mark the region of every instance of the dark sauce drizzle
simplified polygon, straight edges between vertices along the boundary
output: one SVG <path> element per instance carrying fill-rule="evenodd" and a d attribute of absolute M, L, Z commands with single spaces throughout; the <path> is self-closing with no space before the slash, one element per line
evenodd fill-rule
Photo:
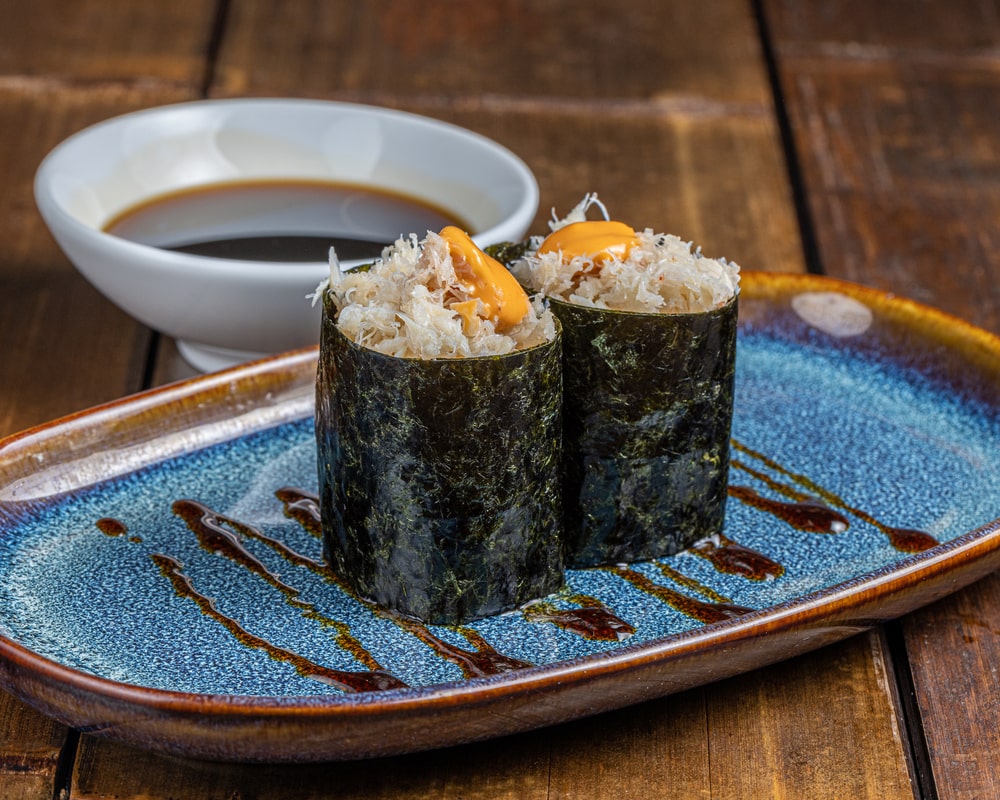
<path fill-rule="evenodd" d="M 477 632 L 472 629 L 460 626 L 454 628 L 476 649 L 471 651 L 460 648 L 444 640 L 432 632 L 428 627 L 418 620 L 389 610 L 370 606 L 378 615 L 390 620 L 428 646 L 440 657 L 457 665 L 466 678 L 489 676 L 530 667 L 531 663 L 507 656 L 498 652 Z"/>
<path fill-rule="evenodd" d="M 823 504 L 813 501 L 783 501 L 765 497 L 752 488 L 746 486 L 730 485 L 728 489 L 729 496 L 733 497 L 750 506 L 769 513 L 801 531 L 823 534 L 841 533 L 848 528 L 849 522 L 843 515 Z M 734 461 L 733 466 L 739 466 Z"/>
<path fill-rule="evenodd" d="M 428 627 L 418 620 L 381 607 L 359 596 L 325 564 L 296 555 L 301 561 L 292 562 L 306 567 L 336 586 L 377 615 L 392 622 L 428 646 L 440 657 L 458 666 L 465 677 L 481 677 L 533 666 L 528 662 L 512 658 L 498 652 L 473 629 L 462 627 L 455 628 L 476 649 L 466 650 L 446 641 L 432 632 Z M 309 533 L 321 538 L 321 521 L 318 498 L 315 494 L 292 487 L 283 487 L 274 494 L 284 506 L 286 516 L 296 521 Z M 269 544 L 278 552 L 288 558 L 284 544 L 271 539 Z"/>
<path fill-rule="evenodd" d="M 744 546 L 719 533 L 694 544 L 685 552 L 708 559 L 719 572 L 742 575 L 752 580 L 761 581 L 781 577 L 785 571 L 783 565 L 752 549 Z M 693 578 L 687 576 L 661 561 L 652 561 L 651 564 L 674 583 L 696 592 L 716 603 L 731 604 L 731 600 Z"/>
<path fill-rule="evenodd" d="M 675 583 L 691 590 L 711 600 L 715 603 L 725 604 L 733 602 L 729 598 L 717 592 L 713 589 L 688 576 L 681 573 L 668 565 L 658 561 L 655 561 L 651 563 L 666 577 Z"/>
<path fill-rule="evenodd" d="M 96 520 L 96 526 L 101 532 L 110 537 L 115 537 L 124 536 L 128 531 L 127 526 L 119 520 L 107 517 Z"/>
<path fill-rule="evenodd" d="M 403 688 L 407 685 L 385 670 L 351 634 L 348 625 L 319 613 L 314 605 L 300 599 L 298 590 L 281 580 L 245 547 L 240 537 L 260 541 L 292 565 L 308 569 L 430 647 L 439 656 L 459 666 L 466 678 L 494 675 L 534 665 L 498 652 L 474 629 L 463 626 L 452 627 L 475 649 L 465 650 L 439 637 L 421 621 L 378 606 L 359 596 L 323 562 L 301 554 L 249 524 L 228 518 L 193 500 L 177 500 L 173 512 L 183 519 L 204 549 L 224 556 L 267 582 L 306 617 L 336 631 L 336 643 L 369 669 L 357 672 L 329 669 L 250 633 L 235 620 L 219 612 L 211 599 L 198 592 L 178 561 L 159 552 L 150 556 L 179 596 L 193 600 L 204 614 L 220 623 L 244 645 L 267 652 L 268 656 L 291 665 L 303 676 L 331 684 L 351 693 Z M 902 552 L 921 552 L 939 543 L 923 531 L 888 526 L 804 476 L 784 468 L 774 460 L 733 440 L 733 447 L 808 490 L 804 492 L 734 459 L 731 465 L 755 477 L 790 501 L 767 498 L 748 486 L 729 486 L 730 497 L 776 516 L 799 530 L 828 534 L 844 532 L 851 522 L 836 507 L 876 527 Z M 650 562 L 668 579 L 711 600 L 707 603 L 651 581 L 644 574 L 623 565 L 605 569 L 691 618 L 707 624 L 741 616 L 752 611 L 659 561 Z M 549 623 L 593 641 L 621 641 L 635 633 L 635 627 L 615 615 L 596 598 L 572 593 L 564 598 L 578 607 L 562 608 L 542 599 L 521 608 L 527 621 Z M 759 582 L 784 575 L 783 565 L 720 534 L 695 544 L 687 552 L 709 560 L 720 572 L 738 574 Z M 316 494 L 293 487 L 283 487 L 275 492 L 287 516 L 316 538 L 322 538 L 319 499 Z M 96 528 L 109 537 L 125 537 L 129 528 L 121 521 L 107 516 L 96 521 Z M 130 535 L 128 541 L 141 542 L 140 536 Z"/>
<path fill-rule="evenodd" d="M 128 532 L 127 526 L 121 521 L 114 518 L 104 517 L 96 521 L 96 527 L 107 536 L 114 538 L 125 536 Z M 140 536 L 134 534 L 128 537 L 128 540 L 135 543 L 140 543 L 142 540 Z"/>
<path fill-rule="evenodd" d="M 580 594 L 571 594 L 565 599 L 576 603 L 578 607 L 565 609 L 543 600 L 533 602 L 522 608 L 522 615 L 530 622 L 547 622 L 590 640 L 601 641 L 622 641 L 635 633 L 635 627 L 614 614 L 596 598 Z"/>
<path fill-rule="evenodd" d="M 220 515 L 203 505 L 192 500 L 178 500 L 173 505 L 173 512 L 183 519 L 205 550 L 219 554 L 242 566 L 281 592 L 288 604 L 298 609 L 303 616 L 335 631 L 337 645 L 348 652 L 369 670 L 378 671 L 383 668 L 350 632 L 349 626 L 318 611 L 313 604 L 301 600 L 299 590 L 285 583 L 249 551 L 235 534 L 223 525 L 228 525 L 242 535 L 272 544 L 280 545 L 281 551 L 293 556 L 301 562 L 307 560 L 282 544 L 265 535 L 254 527 Z"/>
<path fill-rule="evenodd" d="M 685 615 L 707 624 L 717 622 L 751 613 L 752 609 L 725 602 L 706 603 L 654 582 L 640 572 L 624 566 L 614 566 L 605 569 L 624 579 L 642 591 L 664 602 Z"/>
<path fill-rule="evenodd" d="M 485 643 L 472 629 L 460 628 L 459 632 L 478 649 L 474 652 L 461 650 L 439 638 L 420 622 L 406 616 L 384 611 L 373 604 L 368 604 L 373 611 L 391 620 L 431 647 L 440 655 L 456 663 L 467 676 L 477 674 L 492 674 L 509 669 L 515 661 L 520 669 L 529 664 L 497 654 L 490 656 L 484 647 Z M 585 608 L 562 610 L 547 604 L 544 611 L 533 604 L 524 610 L 525 616 L 532 621 L 550 622 L 584 637 L 594 639 L 620 640 L 634 632 L 634 627 L 616 617 L 595 599 L 589 598 L 590 602 L 573 597 L 574 601 Z M 284 505 L 286 516 L 297 521 L 308 533 L 321 538 L 321 520 L 318 495 L 293 487 L 283 487 L 276 492 L 276 496 Z M 342 589 L 349 591 L 345 584 L 326 570 L 327 579 L 335 580 Z M 475 641 L 470 636 L 479 637 Z"/>
<path fill-rule="evenodd" d="M 850 527 L 849 519 L 814 497 L 776 480 L 762 471 L 753 468 L 734 458 L 730 465 L 764 482 L 769 488 L 792 499 L 788 502 L 764 497 L 750 487 L 729 485 L 729 495 L 738 499 L 748 505 L 770 513 L 801 531 L 825 534 L 842 533 Z"/>
<path fill-rule="evenodd" d="M 366 692 L 405 688 L 406 684 L 387 672 L 379 671 L 355 672 L 336 670 L 319 665 L 295 653 L 275 645 L 249 632 L 236 621 L 217 610 L 212 600 L 198 592 L 187 575 L 183 573 L 181 564 L 169 556 L 157 553 L 150 556 L 160 571 L 171 583 L 177 595 L 194 601 L 203 614 L 218 622 L 245 646 L 262 650 L 275 660 L 289 664 L 302 676 L 335 686 L 349 692 Z"/>
<path fill-rule="evenodd" d="M 761 553 L 738 543 L 720 533 L 696 543 L 686 551 L 710 561 L 717 570 L 723 573 L 741 575 L 753 581 L 762 581 L 776 579 L 782 576 L 785 571 L 784 566 Z"/>
<path fill-rule="evenodd" d="M 922 531 L 889 526 L 876 519 L 869 513 L 850 505 L 836 494 L 818 485 L 807 476 L 788 470 L 773 459 L 733 439 L 732 444 L 734 449 L 749 456 L 808 490 L 827 504 L 853 515 L 874 527 L 887 536 L 891 545 L 901 552 L 914 553 L 921 552 L 937 545 L 937 539 Z M 769 486 L 801 503 L 807 496 L 792 487 L 769 478 L 763 478 Z M 734 460 L 732 465 L 761 478 L 762 473 Z M 847 520 L 842 516 L 843 522 L 846 530 Z"/>

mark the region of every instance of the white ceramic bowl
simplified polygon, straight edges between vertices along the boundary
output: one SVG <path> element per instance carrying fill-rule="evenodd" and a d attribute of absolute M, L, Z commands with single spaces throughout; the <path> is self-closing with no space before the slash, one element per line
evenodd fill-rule
<path fill-rule="evenodd" d="M 419 199 L 459 216 L 479 245 L 523 238 L 538 208 L 538 188 L 531 171 L 513 153 L 487 138 L 455 126 L 408 113 L 356 104 L 288 99 L 235 99 L 193 102 L 154 108 L 110 119 L 75 134 L 55 148 L 41 163 L 35 178 L 36 203 L 53 236 L 79 271 L 104 295 L 146 325 L 177 339 L 182 354 L 194 367 L 208 371 L 262 355 L 314 344 L 318 340 L 319 312 L 306 297 L 328 273 L 328 264 L 242 261 L 184 254 L 130 241 L 101 230 L 121 212 L 160 195 L 222 183 L 293 179 L 358 184 Z"/>

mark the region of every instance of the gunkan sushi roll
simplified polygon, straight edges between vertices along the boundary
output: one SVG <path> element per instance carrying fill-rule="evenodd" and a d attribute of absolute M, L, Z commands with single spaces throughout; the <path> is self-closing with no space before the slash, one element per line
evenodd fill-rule
<path fill-rule="evenodd" d="M 564 219 L 550 222 L 551 234 L 530 240 L 524 253 L 510 265 L 513 272 L 529 290 L 544 294 L 563 327 L 564 431 L 564 518 L 569 566 L 585 566 L 641 560 L 672 554 L 722 529 L 726 501 L 733 399 L 739 266 L 725 260 L 705 258 L 676 236 L 635 229 L 610 219 L 595 195 L 589 195 Z M 606 218 L 588 221 L 587 210 L 597 205 Z"/>
<path fill-rule="evenodd" d="M 463 231 L 450 226 L 419 241 L 415 235 L 395 242 L 371 268 L 342 273 L 333 255 L 330 281 L 317 292 L 323 301 L 316 412 L 321 511 L 325 553 L 333 569 L 363 598 L 431 623 L 452 624 L 505 611 L 561 588 L 563 580 L 560 493 L 561 394 L 560 325 L 553 315 L 528 297 L 505 267 L 481 251 Z"/>

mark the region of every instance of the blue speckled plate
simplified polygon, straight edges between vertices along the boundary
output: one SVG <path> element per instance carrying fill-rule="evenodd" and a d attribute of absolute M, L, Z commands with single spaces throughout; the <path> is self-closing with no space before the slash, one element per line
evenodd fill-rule
<path fill-rule="evenodd" d="M 1000 344 L 995 337 L 931 310 L 858 287 L 813 277 L 749 274 L 743 280 L 730 498 L 724 535 L 663 561 L 569 572 L 567 590 L 518 611 L 455 628 L 423 626 L 360 602 L 324 568 L 317 530 L 315 455 L 311 421 L 314 351 L 297 353 L 141 395 L 0 442 L 0 680 L 31 704 L 76 727 L 173 753 L 236 760 L 303 761 L 398 753 L 516 732 L 678 691 L 808 650 L 924 604 L 997 568 L 1000 531 Z"/>

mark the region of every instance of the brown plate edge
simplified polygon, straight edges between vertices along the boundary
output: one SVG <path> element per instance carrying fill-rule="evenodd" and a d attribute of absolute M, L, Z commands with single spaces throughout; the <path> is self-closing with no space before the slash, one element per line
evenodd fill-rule
<path fill-rule="evenodd" d="M 1000 567 L 1000 519 L 944 544 L 857 579 L 742 617 L 651 642 L 499 676 L 379 694 L 313 698 L 233 697 L 152 690 L 99 678 L 52 662 L 0 635 L 0 683 L 31 706 L 74 728 L 166 753 L 206 759 L 267 762 L 311 762 L 391 755 L 471 742 L 563 722 L 707 684 L 816 649 L 912 611 L 964 587 Z M 96 423 L 115 435 L 130 435 L 121 420 L 175 420 L 177 408 L 228 409 L 229 399 L 251 395 L 255 402 L 281 404 L 284 388 L 307 389 L 315 367 L 316 347 L 301 350 L 144 392 L 33 428 L 0 441 L 0 486 L 6 478 L 2 458 L 13 446 L 28 447 Z M 989 349 L 992 360 L 1000 356 L 1000 338 L 939 311 L 865 287 L 816 276 L 745 273 L 743 287 L 751 294 L 779 295 L 792 290 L 837 290 L 892 311 L 929 316 L 949 339 Z"/>

